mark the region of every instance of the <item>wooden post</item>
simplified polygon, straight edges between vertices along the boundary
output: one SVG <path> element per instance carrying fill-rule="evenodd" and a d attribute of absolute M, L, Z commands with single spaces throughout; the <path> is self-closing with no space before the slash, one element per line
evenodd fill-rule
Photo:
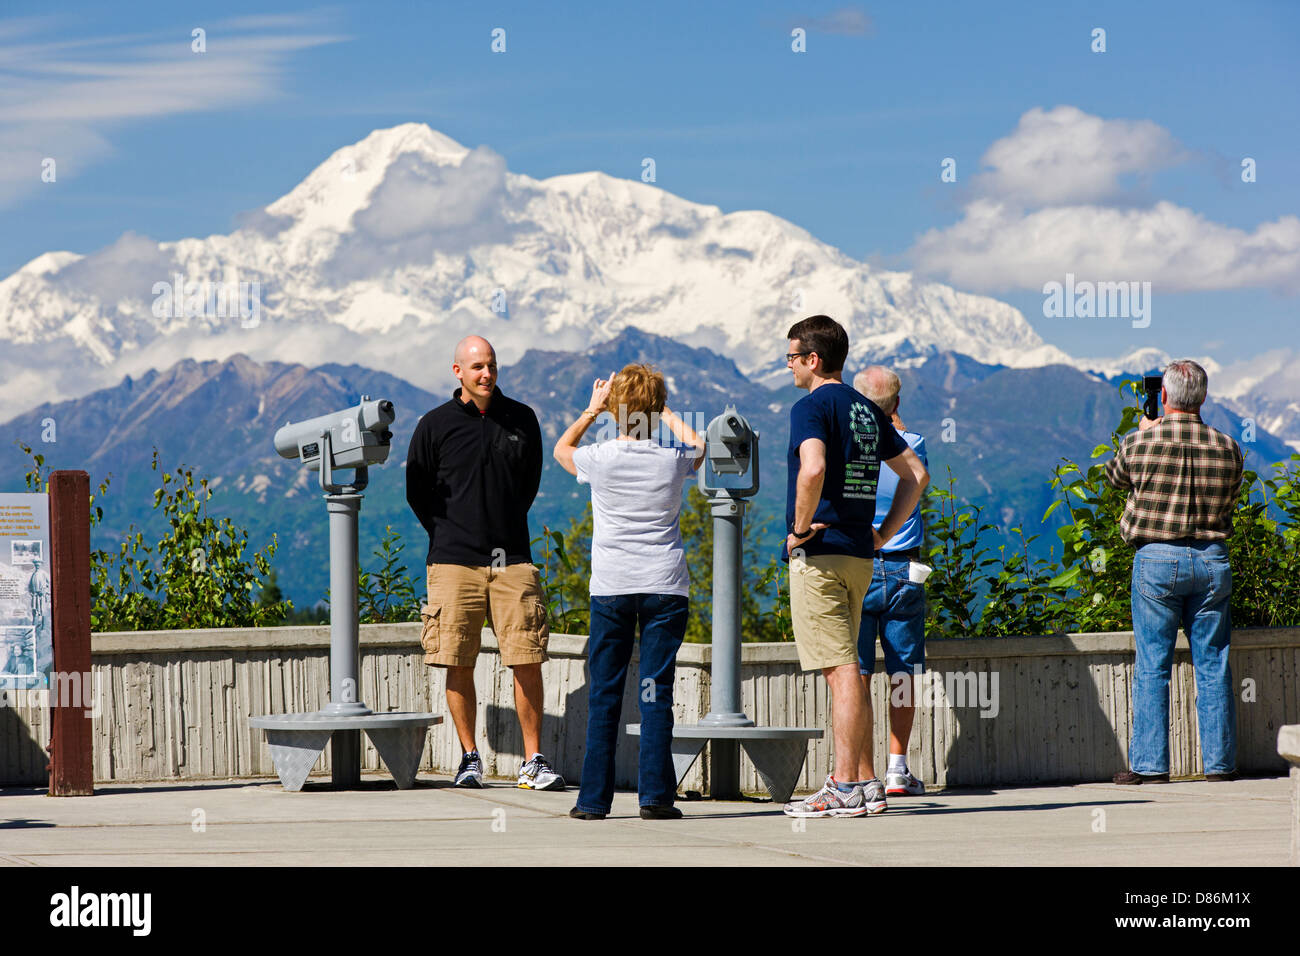
<path fill-rule="evenodd" d="M 54 471 L 49 477 L 53 663 L 50 696 L 51 727 L 49 796 L 93 795 L 92 727 L 93 674 L 91 661 L 89 476 L 85 471 Z"/>

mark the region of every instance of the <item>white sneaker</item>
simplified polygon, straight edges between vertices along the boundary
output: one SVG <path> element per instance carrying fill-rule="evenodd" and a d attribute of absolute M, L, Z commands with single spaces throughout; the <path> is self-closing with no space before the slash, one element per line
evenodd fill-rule
<path fill-rule="evenodd" d="M 562 791 L 566 789 L 564 778 L 553 770 L 544 756 L 540 754 L 536 754 L 521 766 L 517 785 L 519 788 L 548 791 Z"/>
<path fill-rule="evenodd" d="M 885 793 L 889 796 L 916 795 L 924 795 L 926 791 L 924 783 L 911 774 L 908 769 L 901 773 L 888 772 L 886 778 Z"/>
<path fill-rule="evenodd" d="M 483 768 L 480 755 L 476 752 L 472 754 L 464 754 L 454 779 L 454 785 L 458 787 L 483 788 Z"/>

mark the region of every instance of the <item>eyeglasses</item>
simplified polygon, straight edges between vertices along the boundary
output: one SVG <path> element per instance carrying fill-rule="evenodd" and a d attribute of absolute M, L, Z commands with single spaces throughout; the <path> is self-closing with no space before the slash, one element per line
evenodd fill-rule
<path fill-rule="evenodd" d="M 788 353 L 785 357 L 786 364 L 792 363 L 796 358 L 806 356 L 813 354 L 813 350 L 806 351 Z"/>

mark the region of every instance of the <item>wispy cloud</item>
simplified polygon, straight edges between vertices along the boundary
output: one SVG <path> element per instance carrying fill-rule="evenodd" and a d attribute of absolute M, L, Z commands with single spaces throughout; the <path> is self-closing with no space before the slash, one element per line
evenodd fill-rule
<path fill-rule="evenodd" d="M 788 24 L 789 28 L 801 27 L 811 32 L 849 36 L 870 35 L 873 31 L 873 21 L 866 11 L 858 7 L 846 6 L 824 15 L 790 19 Z"/>
<path fill-rule="evenodd" d="M 197 25 L 205 31 L 203 52 L 195 51 L 190 27 L 178 26 L 174 32 L 93 36 L 71 39 L 51 38 L 55 27 L 47 18 L 0 21 L 0 206 L 40 187 L 43 159 L 54 159 L 57 177 L 75 175 L 113 151 L 113 133 L 124 123 L 154 117 L 229 108 L 261 101 L 280 95 L 289 60 L 294 52 L 347 39 L 326 29 L 317 14 L 247 18 Z"/>
<path fill-rule="evenodd" d="M 1190 291 L 1264 287 L 1292 295 L 1300 291 L 1300 218 L 1288 214 L 1248 230 L 1213 222 L 1193 210 L 1165 201 L 1136 205 L 1128 183 L 1184 160 L 1188 154 L 1168 131 L 1151 122 L 1099 118 L 1067 105 L 1027 111 L 1011 134 L 995 142 L 984 155 L 961 219 L 951 226 L 926 231 L 910 250 L 910 259 L 919 270 L 975 290 L 1037 289 L 1070 273 L 1081 279 L 1108 281 L 1127 279 L 1150 281 L 1162 291 Z"/>

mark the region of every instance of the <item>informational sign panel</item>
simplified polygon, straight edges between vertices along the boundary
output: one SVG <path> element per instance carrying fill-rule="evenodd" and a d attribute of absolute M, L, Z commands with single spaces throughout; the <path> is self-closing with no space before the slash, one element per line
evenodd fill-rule
<path fill-rule="evenodd" d="M 48 689 L 53 665 L 48 495 L 43 494 L 18 493 L 0 493 L 0 689 Z"/>

